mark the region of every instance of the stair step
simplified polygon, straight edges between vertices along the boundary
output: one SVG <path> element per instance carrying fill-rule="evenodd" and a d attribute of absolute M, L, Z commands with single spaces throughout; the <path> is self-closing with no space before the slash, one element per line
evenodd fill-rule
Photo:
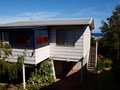
<path fill-rule="evenodd" d="M 95 61 L 89 61 L 91 62 L 87 62 L 90 63 L 95 63 Z"/>
<path fill-rule="evenodd" d="M 95 64 L 95 62 L 88 62 L 88 64 Z"/>
<path fill-rule="evenodd" d="M 88 65 L 95 65 L 95 63 L 88 63 Z"/>
<path fill-rule="evenodd" d="M 96 59 L 94 58 L 89 58 L 94 60 Z"/>
<path fill-rule="evenodd" d="M 95 67 L 95 65 L 88 65 L 88 67 Z"/>
<path fill-rule="evenodd" d="M 95 65 L 95 63 L 88 63 L 88 65 Z"/>
<path fill-rule="evenodd" d="M 88 70 L 91 71 L 95 71 L 96 67 L 95 69 L 95 64 L 96 52 L 96 48 L 94 47 L 90 47 L 90 55 L 88 65 Z"/>
<path fill-rule="evenodd" d="M 96 70 L 94 69 L 88 69 L 86 70 L 92 71 Z"/>
<path fill-rule="evenodd" d="M 88 69 L 94 69 L 96 67 L 88 67 Z"/>
<path fill-rule="evenodd" d="M 96 63 L 88 63 L 88 65 L 94 64 L 93 65 Z"/>
<path fill-rule="evenodd" d="M 89 65 L 87 66 L 94 67 L 95 67 L 95 65 Z"/>
<path fill-rule="evenodd" d="M 93 60 L 95 61 L 95 58 L 90 58 L 90 61 Z"/>

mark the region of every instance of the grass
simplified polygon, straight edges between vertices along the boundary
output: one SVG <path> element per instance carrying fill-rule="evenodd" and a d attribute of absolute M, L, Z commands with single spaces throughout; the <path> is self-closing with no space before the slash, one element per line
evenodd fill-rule
<path fill-rule="evenodd" d="M 102 72 L 97 75 L 97 90 L 120 90 L 120 86 L 119 86 L 118 82 L 117 82 L 113 72 L 112 71 L 104 70 Z"/>

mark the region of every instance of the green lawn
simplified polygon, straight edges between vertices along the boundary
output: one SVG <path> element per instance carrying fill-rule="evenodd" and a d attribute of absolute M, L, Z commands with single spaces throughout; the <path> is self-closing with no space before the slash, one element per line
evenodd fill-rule
<path fill-rule="evenodd" d="M 116 80 L 113 72 L 111 71 L 107 71 L 105 70 L 103 71 L 97 75 L 97 90 L 120 90 L 120 86 Z"/>

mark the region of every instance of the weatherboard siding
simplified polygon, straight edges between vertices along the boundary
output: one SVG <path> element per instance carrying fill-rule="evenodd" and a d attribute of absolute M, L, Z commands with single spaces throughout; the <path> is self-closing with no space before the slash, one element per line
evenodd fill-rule
<path fill-rule="evenodd" d="M 52 28 L 50 31 L 50 56 L 54 57 L 55 58 L 53 59 L 58 58 L 58 60 L 64 61 L 67 60 L 65 61 L 69 60 L 73 61 L 74 60 L 80 60 L 83 56 L 83 42 L 84 36 L 83 38 L 84 28 L 80 28 L 76 27 L 74 28 L 73 26 L 72 30 L 75 30 L 76 34 L 75 40 L 76 38 L 75 46 L 71 47 L 67 46 L 62 46 L 56 45 L 56 28 Z M 70 29 L 71 31 L 71 28 Z"/>
<path fill-rule="evenodd" d="M 23 51 L 24 52 L 26 53 L 26 57 L 24 63 L 29 64 L 35 64 L 35 55 L 33 55 L 34 50 L 30 50 L 20 49 L 12 49 L 12 56 L 10 56 L 7 60 L 7 61 L 12 62 L 17 62 L 17 59 L 19 55 L 23 55 Z"/>
<path fill-rule="evenodd" d="M 49 50 L 49 44 L 48 46 L 40 47 L 42 48 L 35 49 L 35 63 L 37 64 L 46 59 L 50 57 Z"/>
<path fill-rule="evenodd" d="M 50 45 L 46 46 L 33 50 L 31 50 L 27 49 L 29 50 L 21 49 L 12 49 L 12 56 L 9 56 L 8 60 L 7 58 L 7 61 L 12 62 L 17 62 L 17 59 L 19 55 L 23 55 L 23 51 L 24 52 L 26 53 L 26 57 L 24 63 L 27 64 L 37 64 L 46 59 L 50 57 L 49 50 L 49 46 Z"/>
<path fill-rule="evenodd" d="M 84 65 L 88 62 L 90 50 L 90 46 L 91 34 L 89 26 L 87 26 L 85 31 L 83 35 L 84 36 L 84 40 L 83 47 L 84 45 L 83 50 L 83 56 L 85 57 L 83 62 L 83 66 Z"/>

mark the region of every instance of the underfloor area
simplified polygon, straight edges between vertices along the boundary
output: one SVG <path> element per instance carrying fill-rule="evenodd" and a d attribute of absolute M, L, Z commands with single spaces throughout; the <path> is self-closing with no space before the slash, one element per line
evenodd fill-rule
<path fill-rule="evenodd" d="M 95 72 L 91 72 L 85 71 L 83 73 L 83 80 L 81 83 L 81 71 L 79 70 L 80 71 L 75 70 L 71 70 L 65 77 L 59 78 L 56 79 L 56 82 L 51 85 L 47 87 L 43 88 L 43 90 L 45 89 L 52 90 L 89 90 L 87 89 L 92 90 L 96 90 L 96 73 Z"/>

